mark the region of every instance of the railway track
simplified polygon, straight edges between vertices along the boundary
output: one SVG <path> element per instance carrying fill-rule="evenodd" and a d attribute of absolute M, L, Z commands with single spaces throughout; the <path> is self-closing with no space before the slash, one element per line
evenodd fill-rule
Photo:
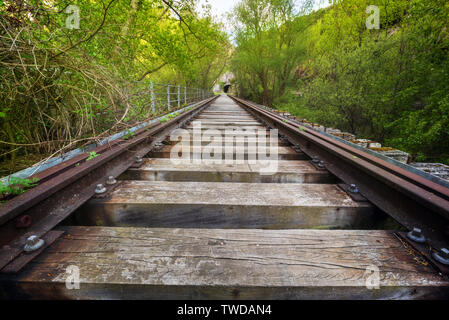
<path fill-rule="evenodd" d="M 3 205 L 1 209 L 0 292 L 7 298 L 96 299 L 398 299 L 447 298 L 449 293 L 444 251 L 448 241 L 449 193 L 446 187 L 320 133 L 278 116 L 257 105 L 235 98 L 222 96 L 207 100 L 176 118 L 141 130 L 133 140 L 116 142 L 102 149 L 99 157 L 88 162 L 82 156 L 41 173 L 39 186 Z M 24 254 L 23 249 L 31 234 L 44 239 L 46 244 L 36 251 Z M 426 238 L 425 244 L 413 241 L 406 234 L 415 227 L 420 227 Z M 403 226 L 392 224 L 398 230 L 383 230 L 389 215 Z M 417 230 L 411 235 L 422 235 Z M 80 283 L 76 286 L 78 271 Z"/>

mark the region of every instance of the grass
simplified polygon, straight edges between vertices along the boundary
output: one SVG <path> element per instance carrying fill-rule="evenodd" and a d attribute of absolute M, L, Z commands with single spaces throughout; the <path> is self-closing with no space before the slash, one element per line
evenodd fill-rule
<path fill-rule="evenodd" d="M 24 179 L 13 176 L 9 178 L 9 185 L 5 185 L 0 180 L 0 203 L 3 203 L 18 195 L 25 193 L 27 189 L 28 190 L 38 185 L 39 179 L 35 178 L 31 179 Z"/>
<path fill-rule="evenodd" d="M 126 130 L 126 134 L 123 136 L 122 137 L 123 140 L 127 140 L 133 138 L 135 137 L 133 136 L 135 136 L 133 132 L 128 129 Z"/>
<path fill-rule="evenodd" d="M 91 160 L 99 156 L 99 154 L 98 154 L 94 151 L 92 152 L 91 153 L 90 151 L 89 156 L 86 160 L 86 162 Z"/>
<path fill-rule="evenodd" d="M 162 123 L 164 123 L 179 116 L 179 112 L 175 112 L 171 114 L 169 114 L 161 118 L 160 121 Z"/>

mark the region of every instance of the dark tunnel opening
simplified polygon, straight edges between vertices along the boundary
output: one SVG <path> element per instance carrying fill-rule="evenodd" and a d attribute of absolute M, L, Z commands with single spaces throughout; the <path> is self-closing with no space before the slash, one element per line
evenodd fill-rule
<path fill-rule="evenodd" d="M 229 90 L 231 86 L 230 84 L 226 84 L 228 85 L 224 85 L 224 92 L 227 93 L 228 93 Z"/>

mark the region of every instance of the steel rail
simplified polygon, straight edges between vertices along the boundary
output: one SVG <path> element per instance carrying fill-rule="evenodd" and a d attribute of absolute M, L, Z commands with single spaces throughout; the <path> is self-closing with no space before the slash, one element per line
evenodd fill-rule
<path fill-rule="evenodd" d="M 194 108 L 181 114 L 177 117 L 166 122 L 143 128 L 135 133 L 136 137 L 132 139 L 113 143 L 107 148 L 103 147 L 103 152 L 96 158 L 77 166 L 73 160 L 54 168 L 50 168 L 48 173 L 42 172 L 42 176 L 49 177 L 34 188 L 0 206 L 0 271 L 22 253 L 26 239 L 31 235 L 42 237 L 88 200 L 95 194 L 95 185 L 104 183 L 108 176 L 117 176 L 124 172 L 134 164 L 137 156 L 143 157 L 154 147 L 156 143 L 163 140 L 172 130 L 183 125 L 198 114 L 216 98 L 216 96 L 201 102 Z M 33 223 L 25 228 L 18 228 L 16 221 L 22 217 L 26 217 Z"/>
<path fill-rule="evenodd" d="M 449 238 L 449 189 L 381 159 L 315 131 L 299 125 L 262 108 L 250 102 L 232 96 L 230 97 L 270 127 L 278 129 L 292 143 L 299 146 L 302 151 L 311 158 L 318 158 L 324 162 L 326 169 L 347 184 L 356 184 L 361 194 L 380 209 L 410 230 L 415 227 L 421 228 L 426 237 L 429 250 L 425 254 L 429 259 L 435 249 L 448 248 Z M 438 265 L 441 271 L 448 271 L 444 266 Z"/>

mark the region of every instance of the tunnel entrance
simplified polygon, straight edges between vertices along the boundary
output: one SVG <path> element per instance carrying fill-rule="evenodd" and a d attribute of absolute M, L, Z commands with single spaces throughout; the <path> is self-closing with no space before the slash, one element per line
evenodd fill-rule
<path fill-rule="evenodd" d="M 224 91 L 224 93 L 228 93 L 229 90 L 231 86 L 231 84 L 225 84 L 223 89 Z"/>

